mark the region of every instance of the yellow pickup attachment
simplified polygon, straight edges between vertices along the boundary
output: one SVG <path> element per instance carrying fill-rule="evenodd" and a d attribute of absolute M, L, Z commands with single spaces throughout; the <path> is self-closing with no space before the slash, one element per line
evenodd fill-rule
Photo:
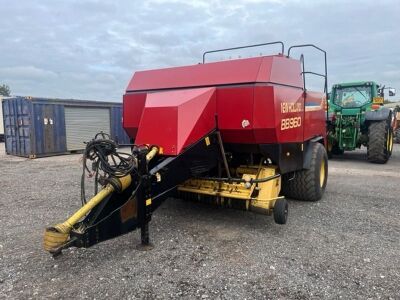
<path fill-rule="evenodd" d="M 244 202 L 244 206 L 246 210 L 250 210 L 259 213 L 270 214 L 273 209 L 277 199 L 284 198 L 279 196 L 281 185 L 281 178 L 277 177 L 265 182 L 251 183 L 251 179 L 255 180 L 270 177 L 276 175 L 276 166 L 241 166 L 236 169 L 236 174 L 242 178 L 245 182 L 234 182 L 211 180 L 210 178 L 204 179 L 192 179 L 188 180 L 177 188 L 181 192 L 192 193 L 202 195 L 214 196 L 216 204 L 223 205 L 232 206 L 232 200 L 236 199 Z"/>

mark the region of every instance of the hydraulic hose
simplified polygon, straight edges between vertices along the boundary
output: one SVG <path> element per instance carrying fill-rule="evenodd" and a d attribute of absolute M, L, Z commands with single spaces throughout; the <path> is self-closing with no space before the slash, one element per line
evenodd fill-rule
<path fill-rule="evenodd" d="M 241 178 L 226 178 L 206 177 L 201 177 L 197 179 L 207 180 L 210 180 L 220 182 L 224 182 L 233 183 L 231 182 L 240 183 L 248 183 L 253 184 L 266 182 L 277 178 L 281 176 L 281 174 L 277 174 L 275 175 L 263 178 L 255 179 L 251 178 L 248 180 Z"/>

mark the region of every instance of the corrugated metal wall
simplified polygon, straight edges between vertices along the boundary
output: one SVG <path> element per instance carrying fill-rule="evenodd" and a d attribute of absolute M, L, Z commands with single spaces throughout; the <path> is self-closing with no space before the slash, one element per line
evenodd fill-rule
<path fill-rule="evenodd" d="M 121 107 L 116 106 L 111 108 L 111 117 L 112 131 L 111 133 L 112 137 L 117 143 L 122 144 L 130 144 L 130 139 L 129 137 L 123 128 L 122 123 L 122 107 Z"/>
<path fill-rule="evenodd" d="M 6 152 L 9 154 L 28 157 L 35 157 L 69 153 L 70 151 L 83 150 L 85 146 L 84 142 L 90 141 L 100 131 L 110 134 L 112 138 L 122 144 L 129 144 L 129 138 L 122 127 L 122 105 L 118 103 L 87 101 L 34 98 L 25 97 L 17 97 L 11 98 L 3 99 L 3 107 L 5 130 Z"/>
<path fill-rule="evenodd" d="M 30 116 L 30 103 L 23 99 L 16 99 L 14 102 L 10 99 L 4 99 L 3 102 L 4 124 L 5 134 L 6 152 L 10 154 L 26 156 L 29 156 L 31 152 L 30 133 L 31 129 Z"/>
<path fill-rule="evenodd" d="M 95 135 L 101 131 L 111 135 L 110 124 L 110 109 L 108 108 L 73 107 L 65 107 L 65 117 L 66 135 L 67 151 L 80 150 L 85 148 L 84 142 L 89 141 L 95 137 Z"/>

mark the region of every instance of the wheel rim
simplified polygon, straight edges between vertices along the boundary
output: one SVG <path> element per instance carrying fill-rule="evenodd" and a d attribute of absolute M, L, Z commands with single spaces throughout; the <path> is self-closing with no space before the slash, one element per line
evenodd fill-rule
<path fill-rule="evenodd" d="M 324 184 L 325 180 L 325 161 L 323 158 L 321 163 L 320 170 L 320 187 L 322 188 Z"/>
<path fill-rule="evenodd" d="M 390 153 L 392 151 L 393 145 L 393 134 L 390 130 L 389 128 L 388 132 L 387 145 L 387 149 Z"/>

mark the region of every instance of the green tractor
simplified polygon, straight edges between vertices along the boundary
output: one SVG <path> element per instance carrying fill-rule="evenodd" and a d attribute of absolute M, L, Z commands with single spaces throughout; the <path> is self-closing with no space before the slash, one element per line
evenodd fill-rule
<path fill-rule="evenodd" d="M 385 87 L 378 86 L 375 82 L 369 81 L 364 82 L 346 83 L 333 85 L 329 99 L 328 130 L 328 156 L 343 154 L 344 151 L 351 151 L 362 146 L 367 147 L 367 160 L 373 163 L 386 163 L 391 155 L 393 146 L 392 111 L 384 106 L 384 91 Z M 395 90 L 389 87 L 389 96 L 395 96 Z"/>

